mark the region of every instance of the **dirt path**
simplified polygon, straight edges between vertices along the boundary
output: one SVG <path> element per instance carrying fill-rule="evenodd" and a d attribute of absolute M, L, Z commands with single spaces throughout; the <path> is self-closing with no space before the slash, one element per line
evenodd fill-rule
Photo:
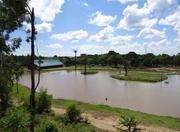
<path fill-rule="evenodd" d="M 82 115 L 85 119 L 86 117 L 90 123 L 96 127 L 102 129 L 106 131 L 104 132 L 115 132 L 116 130 L 116 128 L 119 118 L 118 116 L 112 114 L 100 112 L 86 112 L 82 113 Z M 142 126 L 142 125 L 139 127 L 143 129 L 143 132 L 180 132 L 178 131 L 162 127 L 156 126 Z M 65 113 L 66 112 L 65 109 L 59 108 L 52 107 L 54 108 L 52 108 L 56 114 L 61 115 Z"/>

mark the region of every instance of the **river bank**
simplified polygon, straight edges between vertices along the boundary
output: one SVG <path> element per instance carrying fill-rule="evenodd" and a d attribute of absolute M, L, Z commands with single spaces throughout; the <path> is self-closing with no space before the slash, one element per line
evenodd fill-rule
<path fill-rule="evenodd" d="M 52 106 L 56 108 L 61 108 L 65 109 L 71 105 L 74 104 L 78 107 L 77 108 L 84 112 L 89 111 L 87 112 L 99 113 L 103 112 L 107 114 L 112 115 L 112 114 L 118 117 L 122 116 L 123 115 L 133 116 L 143 123 L 141 124 L 146 126 L 153 125 L 161 127 L 163 127 L 175 130 L 180 130 L 180 119 L 171 117 L 161 116 L 154 115 L 136 111 L 130 110 L 129 109 L 115 108 L 103 105 L 99 105 L 84 103 L 76 101 L 70 100 L 57 99 L 53 99 Z M 29 102 L 29 99 L 30 89 L 24 86 L 20 85 L 19 90 L 20 91 L 19 95 L 25 102 Z M 16 90 L 14 85 L 13 92 L 15 95 Z"/>

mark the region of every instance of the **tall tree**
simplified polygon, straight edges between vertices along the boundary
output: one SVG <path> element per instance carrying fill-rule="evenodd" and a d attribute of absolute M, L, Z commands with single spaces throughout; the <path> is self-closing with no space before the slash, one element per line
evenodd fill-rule
<path fill-rule="evenodd" d="M 18 36 L 18 38 L 12 38 L 11 39 L 10 34 L 17 29 L 22 26 L 22 22 L 26 19 L 26 7 L 28 0 L 1 0 L 0 3 L 0 45 L 1 63 L 1 70 L 3 66 L 3 54 L 8 54 L 15 50 L 16 49 L 20 46 L 21 40 Z"/>
<path fill-rule="evenodd" d="M 26 19 L 26 15 L 27 11 L 26 10 L 26 6 L 28 2 L 28 0 L 0 0 L 0 109 L 4 111 L 6 110 L 8 104 L 10 89 L 12 85 L 13 81 L 12 82 L 13 79 L 12 68 L 10 63 L 5 63 L 3 58 L 4 54 L 10 54 L 11 52 L 16 50 L 20 46 L 21 40 L 20 38 L 13 38 L 11 37 L 11 33 L 18 29 L 18 28 L 22 26 L 22 22 Z"/>

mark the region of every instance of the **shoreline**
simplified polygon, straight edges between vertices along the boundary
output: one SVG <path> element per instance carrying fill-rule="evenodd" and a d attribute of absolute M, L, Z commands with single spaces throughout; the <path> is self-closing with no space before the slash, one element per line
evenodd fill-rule
<path fill-rule="evenodd" d="M 53 98 L 52 105 L 52 107 L 63 108 L 67 109 L 66 108 L 73 104 L 75 104 L 79 110 L 80 109 L 82 111 L 91 111 L 95 113 L 98 112 L 104 112 L 108 114 L 114 114 L 120 117 L 122 115 L 135 116 L 138 120 L 142 122 L 142 124 L 149 125 L 155 125 L 164 127 L 176 130 L 180 130 L 180 118 L 171 117 L 167 116 L 160 116 L 137 111 L 132 110 L 123 108 L 116 108 L 108 106 L 102 105 L 98 105 L 94 104 L 84 103 L 72 100 L 56 99 Z M 23 97 L 24 101 L 29 102 L 29 99 L 30 89 L 22 85 L 19 85 L 19 88 L 20 94 L 18 95 Z M 14 93 L 16 92 L 15 87 L 14 85 Z"/>

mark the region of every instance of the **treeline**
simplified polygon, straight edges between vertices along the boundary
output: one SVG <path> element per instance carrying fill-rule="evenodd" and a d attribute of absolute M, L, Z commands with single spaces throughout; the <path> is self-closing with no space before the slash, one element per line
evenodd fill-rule
<path fill-rule="evenodd" d="M 134 52 L 130 52 L 127 54 L 123 54 L 123 55 L 113 51 L 109 51 L 107 54 L 95 55 L 91 55 L 81 54 L 81 55 L 77 57 L 76 62 L 77 65 L 83 65 L 85 62 L 85 60 L 87 64 L 91 66 L 107 66 L 116 67 L 123 66 L 125 61 L 127 62 L 129 66 L 133 67 L 137 67 L 141 68 L 146 67 L 158 67 L 167 66 L 165 67 L 172 66 L 180 66 L 180 53 L 176 55 L 171 56 L 166 54 L 159 55 L 155 55 L 151 53 L 143 54 L 144 55 L 137 54 Z M 73 57 L 61 57 L 55 56 L 53 57 L 58 57 L 64 64 L 66 66 L 71 66 L 75 64 L 75 58 Z M 30 60 L 30 56 L 29 55 L 27 56 L 14 56 L 16 61 L 20 62 L 25 66 L 27 66 L 29 64 Z M 38 60 L 38 57 L 37 58 Z"/>

